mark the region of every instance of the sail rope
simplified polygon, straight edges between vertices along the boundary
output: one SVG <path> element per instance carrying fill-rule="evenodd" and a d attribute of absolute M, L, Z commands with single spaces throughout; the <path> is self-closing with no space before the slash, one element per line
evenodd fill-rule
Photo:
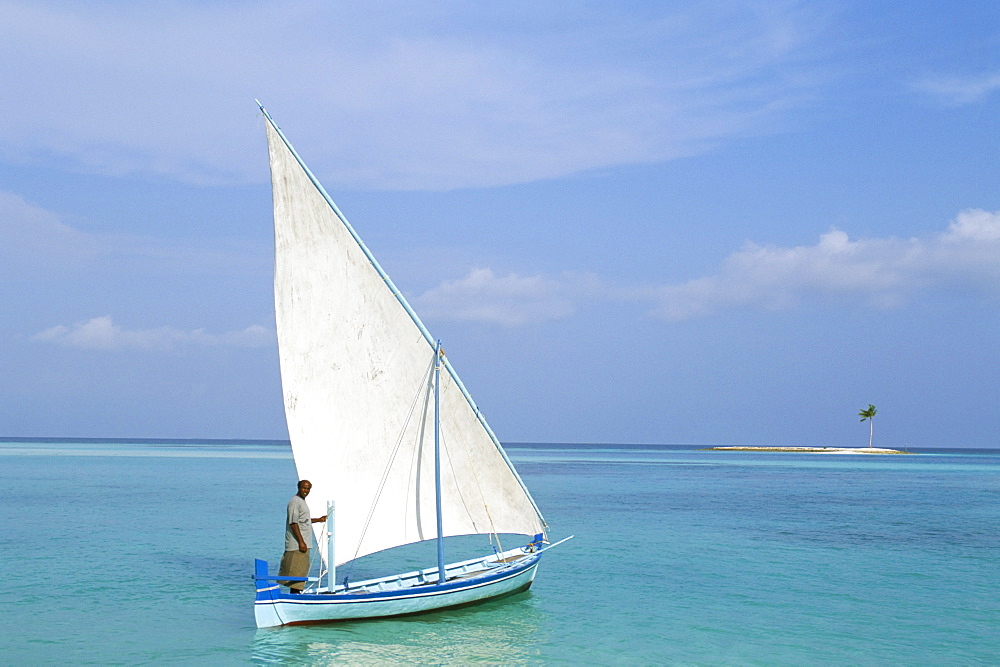
<path fill-rule="evenodd" d="M 409 464 L 409 471 L 406 495 L 408 505 L 404 509 L 403 517 L 405 529 L 405 519 L 406 513 L 409 509 L 409 502 L 412 498 L 414 502 L 414 515 L 417 522 L 418 538 L 423 538 L 421 515 L 417 496 L 413 489 L 414 482 L 419 476 L 420 459 L 423 453 L 423 449 L 421 445 L 424 441 L 426 428 L 427 418 L 433 387 L 432 375 L 425 376 L 426 384 L 423 405 L 423 413 L 419 431 L 415 436 Z M 430 369 L 434 368 L 434 361 Z M 404 536 L 408 537 L 405 532 Z"/>
<path fill-rule="evenodd" d="M 459 478 L 454 468 L 453 460 L 448 451 L 446 435 L 442 432 L 441 437 L 441 449 L 447 458 L 449 469 L 451 470 L 452 478 L 457 480 Z M 478 533 L 478 526 L 475 517 L 471 511 L 466 501 L 465 496 L 459 488 L 459 496 L 468 517 L 473 525 L 474 530 Z"/>
<path fill-rule="evenodd" d="M 481 499 L 483 502 L 483 508 L 490 525 L 490 543 L 492 547 L 494 537 L 501 552 L 502 550 L 499 535 L 496 530 L 488 505 L 485 501 L 485 495 L 482 490 L 476 466 L 471 466 L 474 480 Z M 479 532 L 479 527 L 476 520 L 466 500 L 465 496 L 460 489 L 459 494 L 467 515 L 477 533 Z M 459 479 L 453 464 L 452 458 L 449 454 L 448 459 L 448 463 L 454 479 Z M 447 453 L 447 442 L 443 433 L 441 438 L 442 450 Z M 468 452 L 468 443 L 466 440 L 466 449 Z"/>
<path fill-rule="evenodd" d="M 366 534 L 383 491 L 392 467 L 402 443 L 407 429 L 423 391 L 423 387 L 427 382 L 434 365 L 433 359 L 420 383 L 407 412 L 406 417 L 402 425 L 393 450 L 388 459 L 374 497 L 372 501 L 353 555 L 351 559 L 351 563 L 347 573 L 349 577 L 357 558 Z"/>
<path fill-rule="evenodd" d="M 480 483 L 477 466 L 471 465 L 471 469 L 473 478 L 482 501 L 483 507 L 490 525 L 490 543 L 492 547 L 494 537 L 502 553 L 502 547 L 498 534 L 483 491 Z M 464 494 L 460 492 L 459 494 L 468 516 L 477 532 L 479 530 L 475 518 L 466 501 Z M 463 439 L 468 460 L 473 462 L 474 458 L 470 448 L 468 439 Z M 452 475 L 455 480 L 460 479 L 455 471 L 451 456 L 448 456 L 449 467 L 452 471 Z M 445 435 L 442 433 L 442 449 L 447 451 Z"/>
<path fill-rule="evenodd" d="M 324 543 L 324 539 L 328 537 L 327 532 L 327 523 L 323 521 L 318 535 L 314 534 L 316 537 L 316 546 L 319 553 L 318 566 L 319 564 L 318 582 L 306 582 L 305 590 L 311 589 L 315 585 L 318 592 L 321 585 L 329 570 L 330 564 L 326 562 L 326 566 L 324 569 L 324 561 L 323 554 L 326 550 Z"/>

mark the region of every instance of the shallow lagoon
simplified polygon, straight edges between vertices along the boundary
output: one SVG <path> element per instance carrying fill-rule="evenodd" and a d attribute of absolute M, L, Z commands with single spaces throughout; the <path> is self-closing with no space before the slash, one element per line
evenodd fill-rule
<path fill-rule="evenodd" d="M 941 450 L 904 457 L 836 457 L 802 454 L 703 451 L 692 447 L 553 445 L 512 445 L 507 449 L 552 527 L 552 537 L 577 536 L 548 555 L 530 592 L 478 607 L 403 619 L 257 631 L 252 618 L 252 558 L 280 556 L 283 507 L 294 491 L 295 472 L 286 443 L 266 442 L 0 441 L 2 557 L 13 600 L 0 627 L 3 664 L 280 663 L 464 662 L 634 664 L 994 663 L 1000 658 L 1000 607 L 995 598 L 1000 586 L 1000 451 Z"/>

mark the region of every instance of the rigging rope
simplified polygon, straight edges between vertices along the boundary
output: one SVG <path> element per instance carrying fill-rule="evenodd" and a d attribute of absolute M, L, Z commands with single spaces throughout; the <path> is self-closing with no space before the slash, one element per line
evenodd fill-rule
<path fill-rule="evenodd" d="M 329 569 L 329 563 L 326 564 L 326 568 L 324 570 L 324 561 L 323 554 L 326 550 L 322 540 L 327 537 L 327 526 L 326 522 L 322 522 L 318 536 L 314 533 L 316 540 L 317 551 L 319 555 L 318 564 L 319 565 L 318 582 L 306 582 L 305 590 L 311 589 L 315 585 L 317 593 Z"/>
<path fill-rule="evenodd" d="M 359 553 L 379 500 L 383 491 L 390 472 L 419 399 L 434 365 L 433 359 L 420 383 L 408 410 L 398 436 L 393 450 L 387 462 L 363 526 L 347 575 L 349 576 Z"/>
<path fill-rule="evenodd" d="M 480 483 L 477 466 L 473 463 L 470 468 L 488 520 L 490 524 L 490 544 L 492 545 L 494 537 L 502 553 L 502 546 L 484 494 Z M 470 510 L 464 494 L 460 491 L 459 495 L 465 508 L 467 514 L 478 533 L 478 528 L 475 518 Z M 467 439 L 462 439 L 465 445 L 467 460 L 473 461 L 474 457 L 470 449 L 470 441 Z M 452 458 L 448 455 L 448 462 L 451 469 L 453 479 L 459 479 L 454 469 Z M 442 450 L 447 451 L 446 446 L 446 439 L 442 433 Z"/>
<path fill-rule="evenodd" d="M 406 512 L 409 508 L 409 500 L 414 499 L 414 513 L 417 523 L 418 537 L 422 539 L 423 535 L 420 509 L 416 493 L 412 491 L 413 481 L 419 477 L 420 458 L 423 454 L 423 447 L 419 445 L 423 443 L 426 433 L 427 414 L 429 409 L 433 385 L 430 377 L 425 377 L 426 383 L 426 393 L 424 394 L 423 413 L 419 431 L 416 435 L 410 461 L 406 496 L 407 502 L 403 515 L 404 527 L 404 536 L 408 537 L 405 532 L 406 524 Z"/>

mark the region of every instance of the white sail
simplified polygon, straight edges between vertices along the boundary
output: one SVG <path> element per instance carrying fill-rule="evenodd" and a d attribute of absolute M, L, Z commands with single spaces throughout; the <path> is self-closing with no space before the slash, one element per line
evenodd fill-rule
<path fill-rule="evenodd" d="M 355 233 L 265 112 L 272 179 L 275 235 L 275 305 L 282 383 L 287 424 L 298 475 L 314 484 L 309 500 L 312 516 L 323 516 L 328 499 L 336 502 L 335 564 L 388 548 L 436 537 L 433 407 L 430 389 L 433 346 L 425 330 L 356 237 Z M 442 493 L 444 535 L 495 533 L 544 534 L 545 523 L 524 486 L 450 367 L 441 377 Z"/>

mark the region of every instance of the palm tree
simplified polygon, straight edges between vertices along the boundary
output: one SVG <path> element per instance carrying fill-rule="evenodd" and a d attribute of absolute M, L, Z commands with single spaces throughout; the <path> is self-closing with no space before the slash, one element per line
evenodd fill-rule
<path fill-rule="evenodd" d="M 858 414 L 861 422 L 868 420 L 870 427 L 870 433 L 869 448 L 872 448 L 873 424 L 873 418 L 877 413 L 877 409 L 873 404 L 869 404 L 867 409 L 862 409 Z"/>

